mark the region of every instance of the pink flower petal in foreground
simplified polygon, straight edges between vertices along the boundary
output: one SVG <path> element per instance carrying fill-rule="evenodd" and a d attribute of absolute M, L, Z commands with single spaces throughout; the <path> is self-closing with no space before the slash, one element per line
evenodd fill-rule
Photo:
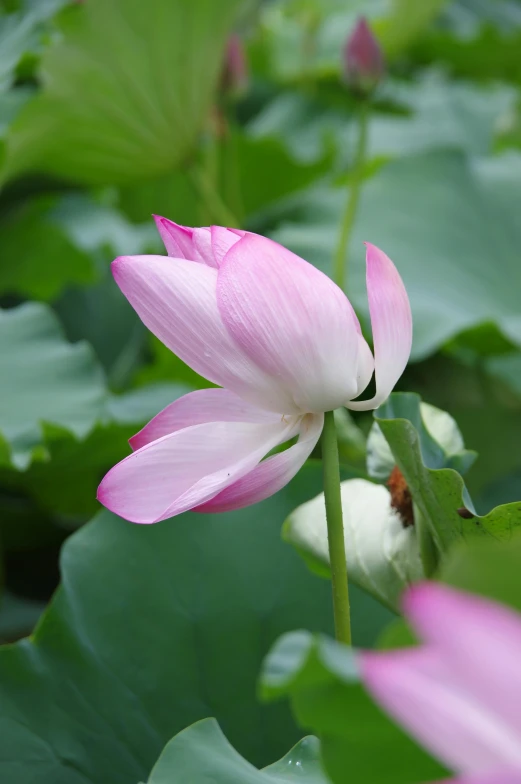
<path fill-rule="evenodd" d="M 134 452 L 110 471 L 99 486 L 98 499 L 109 509 L 131 521 L 150 524 L 192 508 L 212 512 L 238 508 L 265 499 L 288 483 L 309 456 L 320 437 L 324 412 L 340 407 L 374 408 L 388 395 L 407 362 L 411 340 L 410 310 L 403 285 L 390 259 L 372 246 L 368 246 L 368 290 L 377 361 L 363 337 L 354 310 L 342 291 L 320 271 L 281 246 L 261 236 L 222 227 L 189 228 L 157 216 L 155 220 L 169 256 L 118 257 L 112 266 L 115 280 L 146 326 L 169 348 L 198 373 L 223 388 L 194 392 L 172 403 L 130 440 Z M 366 387 L 376 369 L 377 395 L 371 401 L 351 403 Z M 266 458 L 270 450 L 298 435 L 298 442 L 283 451 Z"/>
<path fill-rule="evenodd" d="M 521 774 L 519 770 L 509 769 L 502 769 L 491 773 L 479 774 L 461 777 L 447 781 L 441 784 L 521 784 Z"/>
<path fill-rule="evenodd" d="M 506 784 L 521 780 L 521 676 L 519 668 L 521 657 L 521 616 L 499 604 L 461 593 L 434 583 L 425 583 L 410 589 L 404 603 L 405 613 L 426 644 L 420 647 L 384 653 L 364 653 L 361 660 L 363 680 L 371 693 L 407 730 L 457 773 L 463 774 L 457 781 L 461 784 Z"/>

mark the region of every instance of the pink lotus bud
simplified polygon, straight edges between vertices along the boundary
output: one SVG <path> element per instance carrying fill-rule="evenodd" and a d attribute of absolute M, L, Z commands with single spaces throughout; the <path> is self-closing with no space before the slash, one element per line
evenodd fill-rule
<path fill-rule="evenodd" d="M 248 64 L 243 44 L 241 39 L 238 35 L 234 34 L 229 37 L 225 54 L 224 66 L 222 78 L 222 88 L 224 92 L 235 97 L 238 97 L 246 92 L 249 78 Z"/>
<path fill-rule="evenodd" d="M 365 18 L 361 17 L 357 22 L 345 45 L 344 54 L 344 71 L 347 82 L 355 91 L 367 94 L 373 90 L 384 75 L 385 71 L 384 57 L 380 46 Z"/>
<path fill-rule="evenodd" d="M 319 439 L 326 413 L 344 405 L 357 411 L 377 408 L 388 396 L 406 366 L 411 347 L 412 327 L 410 306 L 403 283 L 391 260 L 375 246 L 367 244 L 367 286 L 375 355 L 368 346 L 349 300 L 333 281 L 309 263 L 267 238 L 237 229 L 181 226 L 165 218 L 155 217 L 169 257 L 157 255 L 120 257 L 112 265 L 115 280 L 146 326 L 189 366 L 220 388 L 201 389 L 175 400 L 130 440 L 133 452 L 106 475 L 97 491 L 99 500 L 117 514 L 136 523 L 155 523 L 190 509 L 215 512 L 239 508 L 264 500 L 287 484 L 306 461 Z M 357 400 L 375 372 L 376 395 L 368 400 Z M 298 436 L 299 440 L 287 449 L 264 459 L 274 448 Z"/>

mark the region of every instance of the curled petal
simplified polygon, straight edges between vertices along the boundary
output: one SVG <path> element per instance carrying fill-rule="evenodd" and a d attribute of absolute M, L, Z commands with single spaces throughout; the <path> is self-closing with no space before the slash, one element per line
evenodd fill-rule
<path fill-rule="evenodd" d="M 431 752 L 455 770 L 467 773 L 481 773 L 511 766 L 521 770 L 521 747 L 518 728 L 504 721 L 501 716 L 479 701 L 479 696 L 466 688 L 445 652 L 433 646 L 383 653 L 365 652 L 361 658 L 362 679 L 379 703 Z M 492 668 L 495 662 L 488 662 Z"/>
<path fill-rule="evenodd" d="M 280 415 L 263 410 L 244 401 L 234 393 L 220 388 L 198 390 L 187 394 L 173 402 L 159 413 L 140 431 L 130 439 L 130 445 L 134 451 L 166 435 L 190 426 L 211 422 L 227 422 L 276 423 L 281 421 Z"/>
<path fill-rule="evenodd" d="M 310 455 L 319 439 L 323 425 L 323 415 L 318 415 L 304 417 L 298 442 L 284 451 L 268 458 L 261 462 L 249 473 L 223 490 L 211 500 L 196 508 L 195 511 L 206 512 L 222 512 L 241 508 L 262 501 L 282 489 L 297 473 Z"/>
<path fill-rule="evenodd" d="M 260 236 L 247 234 L 228 251 L 219 270 L 217 289 L 218 306 L 223 320 L 233 338 L 253 361 L 288 390 L 298 408 L 303 412 L 318 413 L 338 408 L 357 393 L 358 332 L 349 302 L 341 290 L 324 274 L 280 245 Z"/>
<path fill-rule="evenodd" d="M 404 370 L 410 354 L 412 342 L 412 319 L 409 301 L 404 285 L 399 274 L 391 260 L 375 246 L 366 242 L 367 250 L 366 259 L 367 267 L 366 280 L 373 337 L 375 360 L 376 394 L 372 399 L 365 401 L 353 401 L 347 404 L 350 409 L 357 410 L 375 409 L 388 397 Z"/>
<path fill-rule="evenodd" d="M 112 264 L 114 278 L 122 291 L 147 327 L 171 350 L 199 374 L 216 384 L 227 388 L 262 408 L 280 413 L 296 413 L 297 409 L 290 396 L 276 379 L 271 378 L 258 367 L 235 342 L 222 322 L 217 306 L 216 293 L 217 271 L 204 264 L 195 264 L 190 261 L 159 256 L 118 257 Z"/>
<path fill-rule="evenodd" d="M 295 432 L 295 423 L 257 424 L 238 422 L 210 422 L 178 430 L 146 445 L 126 458 L 109 471 L 98 488 L 98 500 L 115 513 L 135 523 L 154 523 L 171 517 L 203 503 L 246 474 L 274 447 L 292 437 Z"/>

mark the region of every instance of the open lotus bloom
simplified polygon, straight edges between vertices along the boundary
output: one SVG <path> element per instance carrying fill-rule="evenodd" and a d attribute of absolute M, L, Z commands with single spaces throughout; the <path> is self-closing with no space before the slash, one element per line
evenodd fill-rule
<path fill-rule="evenodd" d="M 169 256 L 118 257 L 112 264 L 115 280 L 146 326 L 191 368 L 221 388 L 191 392 L 164 409 L 130 442 L 134 452 L 104 476 L 97 497 L 107 508 L 135 523 L 154 523 L 190 509 L 213 512 L 239 508 L 267 498 L 289 482 L 311 453 L 322 431 L 324 412 L 343 406 L 358 410 L 374 409 L 387 397 L 403 371 L 410 353 L 412 334 L 410 306 L 401 278 L 389 258 L 373 245 L 367 245 L 367 285 L 375 354 L 374 359 L 353 309 L 343 292 L 325 274 L 275 242 L 252 233 L 219 227 L 191 229 L 157 217 L 156 222 Z M 355 400 L 366 388 L 375 371 L 376 395 L 366 402 Z M 264 459 L 274 448 L 298 436 L 296 444 Z"/>
<path fill-rule="evenodd" d="M 424 644 L 420 647 L 383 653 L 362 653 L 361 668 L 364 682 L 377 701 L 438 758 L 461 776 L 453 781 L 458 784 L 519 784 L 521 780 L 521 677 L 519 667 L 521 656 L 521 616 L 501 605 L 433 583 L 421 583 L 409 590 L 404 603 L 405 614 Z"/>

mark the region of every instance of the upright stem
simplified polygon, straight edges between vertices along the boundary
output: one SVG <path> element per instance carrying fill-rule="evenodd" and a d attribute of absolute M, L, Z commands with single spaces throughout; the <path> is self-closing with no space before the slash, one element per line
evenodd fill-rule
<path fill-rule="evenodd" d="M 345 281 L 348 262 L 347 256 L 349 237 L 356 215 L 362 179 L 363 166 L 366 154 L 369 108 L 368 101 L 364 100 L 360 107 L 358 137 L 357 147 L 354 160 L 352 177 L 341 225 L 339 237 L 334 259 L 334 279 L 338 286 L 343 290 L 345 286 Z"/>
<path fill-rule="evenodd" d="M 328 536 L 328 542 L 333 594 L 333 605 L 336 637 L 339 642 L 351 644 L 350 608 L 349 601 L 347 567 L 346 561 L 340 483 L 339 456 L 334 415 L 332 411 L 325 413 L 324 429 L 322 435 L 322 446 L 323 478 Z"/>

